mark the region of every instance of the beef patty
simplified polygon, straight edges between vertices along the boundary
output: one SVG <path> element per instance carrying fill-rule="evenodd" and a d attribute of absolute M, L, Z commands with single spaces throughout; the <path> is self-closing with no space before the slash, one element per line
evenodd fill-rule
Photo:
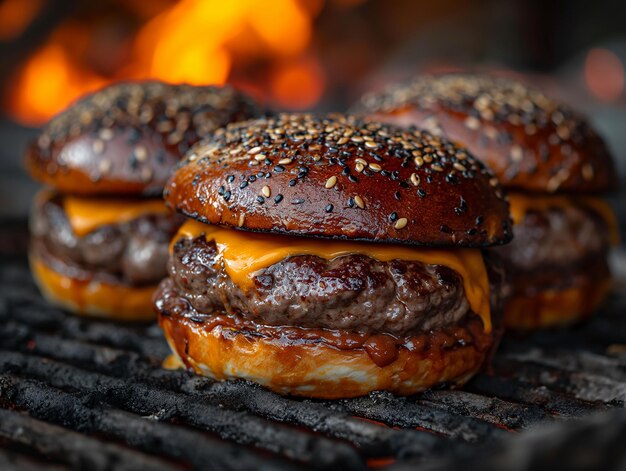
<path fill-rule="evenodd" d="M 470 310 L 464 291 L 462 277 L 451 268 L 414 261 L 395 260 L 384 262 L 359 254 L 341 256 L 331 260 L 309 255 L 290 256 L 256 273 L 253 287 L 244 292 L 233 282 L 223 267 L 214 242 L 200 237 L 194 239 L 182 238 L 176 242 L 169 264 L 169 271 L 175 290 L 200 313 L 225 312 L 232 315 L 240 315 L 259 324 L 270 325 L 290 325 L 374 333 L 390 333 L 399 336 L 440 329 L 458 323 Z"/>
<path fill-rule="evenodd" d="M 169 242 L 181 224 L 180 216 L 163 214 L 145 215 L 133 220 L 117 224 L 104 225 L 81 237 L 77 236 L 72 229 L 59 196 L 36 204 L 31 214 L 30 224 L 32 237 L 37 244 L 43 244 L 47 253 L 71 265 L 75 265 L 87 271 L 112 275 L 120 281 L 134 285 L 155 284 L 167 275 L 167 263 Z"/>
<path fill-rule="evenodd" d="M 510 244 L 490 249 L 500 255 L 515 285 L 520 280 L 536 279 L 537 283 L 545 287 L 563 287 L 562 278 L 566 278 L 566 274 L 583 271 L 599 265 L 606 267 L 606 259 L 610 244 L 609 228 L 606 222 L 590 208 L 572 205 L 564 208 L 557 207 L 542 211 L 529 211 L 522 221 L 514 226 L 514 239 Z"/>

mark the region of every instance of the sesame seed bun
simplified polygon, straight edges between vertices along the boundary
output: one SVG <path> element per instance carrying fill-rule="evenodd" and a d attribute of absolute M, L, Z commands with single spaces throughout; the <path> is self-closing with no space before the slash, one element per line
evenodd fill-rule
<path fill-rule="evenodd" d="M 492 169 L 505 187 L 530 192 L 604 192 L 616 188 L 617 182 L 614 163 L 606 144 L 583 116 L 565 105 L 547 97 L 541 92 L 511 79 L 465 74 L 448 74 L 436 76 L 423 76 L 406 83 L 392 86 L 380 93 L 368 93 L 354 109 L 355 113 L 367 115 L 369 119 L 405 126 L 421 127 L 465 146 Z"/>
<path fill-rule="evenodd" d="M 89 195 L 121 194 L 148 195 L 159 194 L 172 169 L 188 149 L 203 136 L 232 121 L 258 116 L 260 112 L 247 97 L 229 87 L 174 85 L 154 81 L 116 84 L 86 96 L 52 119 L 37 140 L 30 145 L 26 153 L 26 167 L 34 179 L 56 188 L 59 192 Z"/>
<path fill-rule="evenodd" d="M 303 114 L 282 114 L 275 118 L 265 118 L 229 125 L 194 147 L 168 183 L 165 192 L 167 204 L 181 213 L 206 223 L 228 226 L 245 230 L 323 237 L 405 243 L 418 245 L 479 247 L 507 242 L 512 236 L 507 204 L 497 179 L 465 150 L 426 132 L 402 130 L 393 126 L 374 123 L 367 124 L 358 119 L 337 114 L 318 116 Z"/>

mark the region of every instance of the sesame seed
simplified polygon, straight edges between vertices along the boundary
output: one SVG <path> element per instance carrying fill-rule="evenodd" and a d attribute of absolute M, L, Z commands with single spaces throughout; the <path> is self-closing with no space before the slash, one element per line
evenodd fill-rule
<path fill-rule="evenodd" d="M 361 209 L 363 209 L 365 208 L 365 204 L 363 200 L 360 196 L 356 195 L 354 197 L 354 201 L 357 206 Z"/>
<path fill-rule="evenodd" d="M 406 218 L 400 218 L 395 222 L 394 227 L 394 228 L 398 230 L 402 229 L 407 226 L 408 223 L 408 219 Z"/>
<path fill-rule="evenodd" d="M 516 145 L 515 145 L 511 147 L 511 149 L 510 154 L 511 158 L 514 162 L 518 162 L 522 160 L 523 156 L 523 151 L 521 147 Z"/>
<path fill-rule="evenodd" d="M 337 182 L 337 177 L 333 175 L 334 176 L 329 177 L 326 182 L 325 184 L 325 188 L 328 189 L 330 189 L 334 187 Z"/>
<path fill-rule="evenodd" d="M 105 159 L 100 161 L 98 165 L 98 169 L 101 174 L 105 174 L 109 173 L 112 167 L 112 163 L 109 159 Z"/>
<path fill-rule="evenodd" d="M 274 199 L 274 201 L 277 205 L 279 203 L 283 200 L 283 196 L 282 194 L 278 194 Z"/>
<path fill-rule="evenodd" d="M 332 204 L 328 204 L 325 208 L 325 212 L 328 213 L 332 212 L 334 207 Z"/>
<path fill-rule="evenodd" d="M 356 158 L 355 161 L 357 163 L 359 163 L 363 165 L 367 165 L 367 161 L 361 158 Z"/>
<path fill-rule="evenodd" d="M 238 226 L 241 227 L 244 225 L 245 219 L 245 213 L 241 213 L 239 216 L 238 222 Z"/>
<path fill-rule="evenodd" d="M 373 171 L 378 172 L 383 169 L 382 168 L 380 165 L 374 163 L 371 163 L 367 166 Z"/>
<path fill-rule="evenodd" d="M 410 177 L 410 179 L 411 183 L 415 186 L 418 186 L 420 183 L 420 178 L 414 173 L 412 173 Z"/>
<path fill-rule="evenodd" d="M 467 168 L 463 165 L 461 163 L 455 162 L 453 163 L 453 167 L 457 170 L 461 172 L 463 172 L 467 171 Z"/>
<path fill-rule="evenodd" d="M 100 138 L 106 141 L 111 140 L 114 136 L 114 132 L 112 129 L 108 128 L 104 128 L 100 130 L 99 135 Z"/>
<path fill-rule="evenodd" d="M 420 167 L 424 164 L 424 160 L 423 158 L 418 156 L 414 158 L 414 161 L 417 166 Z"/>
<path fill-rule="evenodd" d="M 431 169 L 436 171 L 438 172 L 442 172 L 444 171 L 443 167 L 437 164 L 432 164 L 431 167 Z"/>
<path fill-rule="evenodd" d="M 363 171 L 365 167 L 364 166 L 362 163 L 358 162 L 357 162 L 355 166 L 355 170 L 359 173 Z"/>
<path fill-rule="evenodd" d="M 362 137 L 358 136 L 354 136 L 350 138 L 351 141 L 357 143 L 363 142 L 364 139 Z"/>
<path fill-rule="evenodd" d="M 271 195 L 271 191 L 270 187 L 266 185 L 262 189 L 262 194 L 266 197 L 270 197 Z"/>
<path fill-rule="evenodd" d="M 378 144 L 372 141 L 369 141 L 369 140 L 364 143 L 365 147 L 372 148 L 377 148 L 378 146 Z"/>
<path fill-rule="evenodd" d="M 265 154 L 258 154 L 254 156 L 254 159 L 259 162 L 265 160 L 266 156 Z"/>
<path fill-rule="evenodd" d="M 466 118 L 465 123 L 466 127 L 467 127 L 472 130 L 478 130 L 480 126 L 480 122 L 476 117 L 470 116 Z"/>
<path fill-rule="evenodd" d="M 284 158 L 280 160 L 279 161 L 278 163 L 282 165 L 286 165 L 291 163 L 294 161 L 290 158 Z"/>
<path fill-rule="evenodd" d="M 100 140 L 101 139 L 97 139 L 92 142 L 92 149 L 95 154 L 99 154 L 103 153 L 105 145 L 104 141 Z"/>
<path fill-rule="evenodd" d="M 259 145 L 248 150 L 248 153 L 251 154 L 256 154 L 260 152 L 261 151 L 261 147 Z"/>
<path fill-rule="evenodd" d="M 137 160 L 141 162 L 145 162 L 148 156 L 148 152 L 145 146 L 140 145 L 136 147 L 135 146 L 134 153 Z"/>
<path fill-rule="evenodd" d="M 592 165 L 590 164 L 584 164 L 582 168 L 582 175 L 585 180 L 589 181 L 593 179 L 594 175 L 594 170 Z"/>

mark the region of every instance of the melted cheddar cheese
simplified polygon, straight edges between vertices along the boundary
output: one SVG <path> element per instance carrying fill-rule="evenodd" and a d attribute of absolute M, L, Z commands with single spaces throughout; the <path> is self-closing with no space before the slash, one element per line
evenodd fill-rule
<path fill-rule="evenodd" d="M 297 255 L 313 255 L 330 260 L 339 256 L 357 253 L 366 255 L 381 261 L 388 261 L 396 259 L 419 261 L 427 264 L 448 266 L 462 276 L 466 296 L 473 312 L 480 316 L 487 332 L 491 331 L 489 286 L 488 277 L 481 252 L 477 249 L 457 249 L 443 250 L 399 245 L 344 241 L 324 240 L 310 238 L 245 232 L 206 224 L 191 220 L 182 226 L 174 241 L 184 238 L 194 238 L 204 235 L 207 240 L 213 240 L 223 261 L 226 272 L 239 287 L 245 290 L 252 286 L 255 273 L 274 264 L 287 257 Z"/>
<path fill-rule="evenodd" d="M 168 211 L 162 199 L 131 200 L 133 199 L 90 198 L 67 196 L 63 200 L 64 209 L 74 233 L 80 237 L 85 235 L 97 228 L 104 225 L 127 222 L 147 214 L 162 214 Z"/>
<path fill-rule="evenodd" d="M 564 208 L 574 206 L 582 206 L 587 207 L 598 214 L 606 223 L 609 229 L 610 240 L 613 245 L 618 245 L 620 240 L 619 229 L 618 223 L 614 213 L 606 201 L 598 197 L 582 196 L 544 195 L 539 196 L 535 195 L 531 196 L 525 194 L 509 192 L 510 212 L 514 223 L 518 225 L 529 211 L 546 211 L 551 208 Z"/>

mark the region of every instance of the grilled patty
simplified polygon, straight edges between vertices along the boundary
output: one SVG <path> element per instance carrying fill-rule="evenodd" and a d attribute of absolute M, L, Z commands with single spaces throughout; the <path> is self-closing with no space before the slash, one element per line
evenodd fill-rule
<path fill-rule="evenodd" d="M 600 258 L 605 259 L 610 246 L 608 225 L 598 214 L 588 208 L 572 205 L 565 208 L 552 208 L 546 211 L 530 211 L 520 223 L 514 226 L 514 240 L 509 244 L 491 249 L 501 255 L 506 266 L 514 277 L 542 274 L 546 271 L 552 271 L 557 274 L 574 270 L 589 265 L 590 261 Z"/>
<path fill-rule="evenodd" d="M 124 282 L 135 285 L 153 284 L 159 281 L 167 275 L 168 244 L 180 225 L 180 217 L 162 214 L 158 215 L 145 215 L 128 222 L 102 226 L 79 238 L 73 231 L 69 221 L 59 198 L 53 198 L 35 206 L 31 214 L 31 235 L 38 244 L 43 244 L 48 254 L 70 265 L 75 265 L 87 271 L 111 275 Z"/>
<path fill-rule="evenodd" d="M 200 313 L 224 312 L 245 317 L 259 324 L 272 325 L 290 325 L 374 333 L 386 332 L 396 335 L 404 335 L 435 330 L 455 324 L 469 312 L 469 304 L 464 293 L 462 277 L 450 268 L 411 261 L 395 260 L 384 262 L 360 254 L 348 255 L 329 260 L 310 255 L 290 256 L 255 274 L 253 288 L 243 292 L 231 279 L 220 261 L 214 242 L 199 237 L 194 239 L 181 238 L 175 245 L 169 264 L 169 272 L 174 284 L 173 288 Z"/>

